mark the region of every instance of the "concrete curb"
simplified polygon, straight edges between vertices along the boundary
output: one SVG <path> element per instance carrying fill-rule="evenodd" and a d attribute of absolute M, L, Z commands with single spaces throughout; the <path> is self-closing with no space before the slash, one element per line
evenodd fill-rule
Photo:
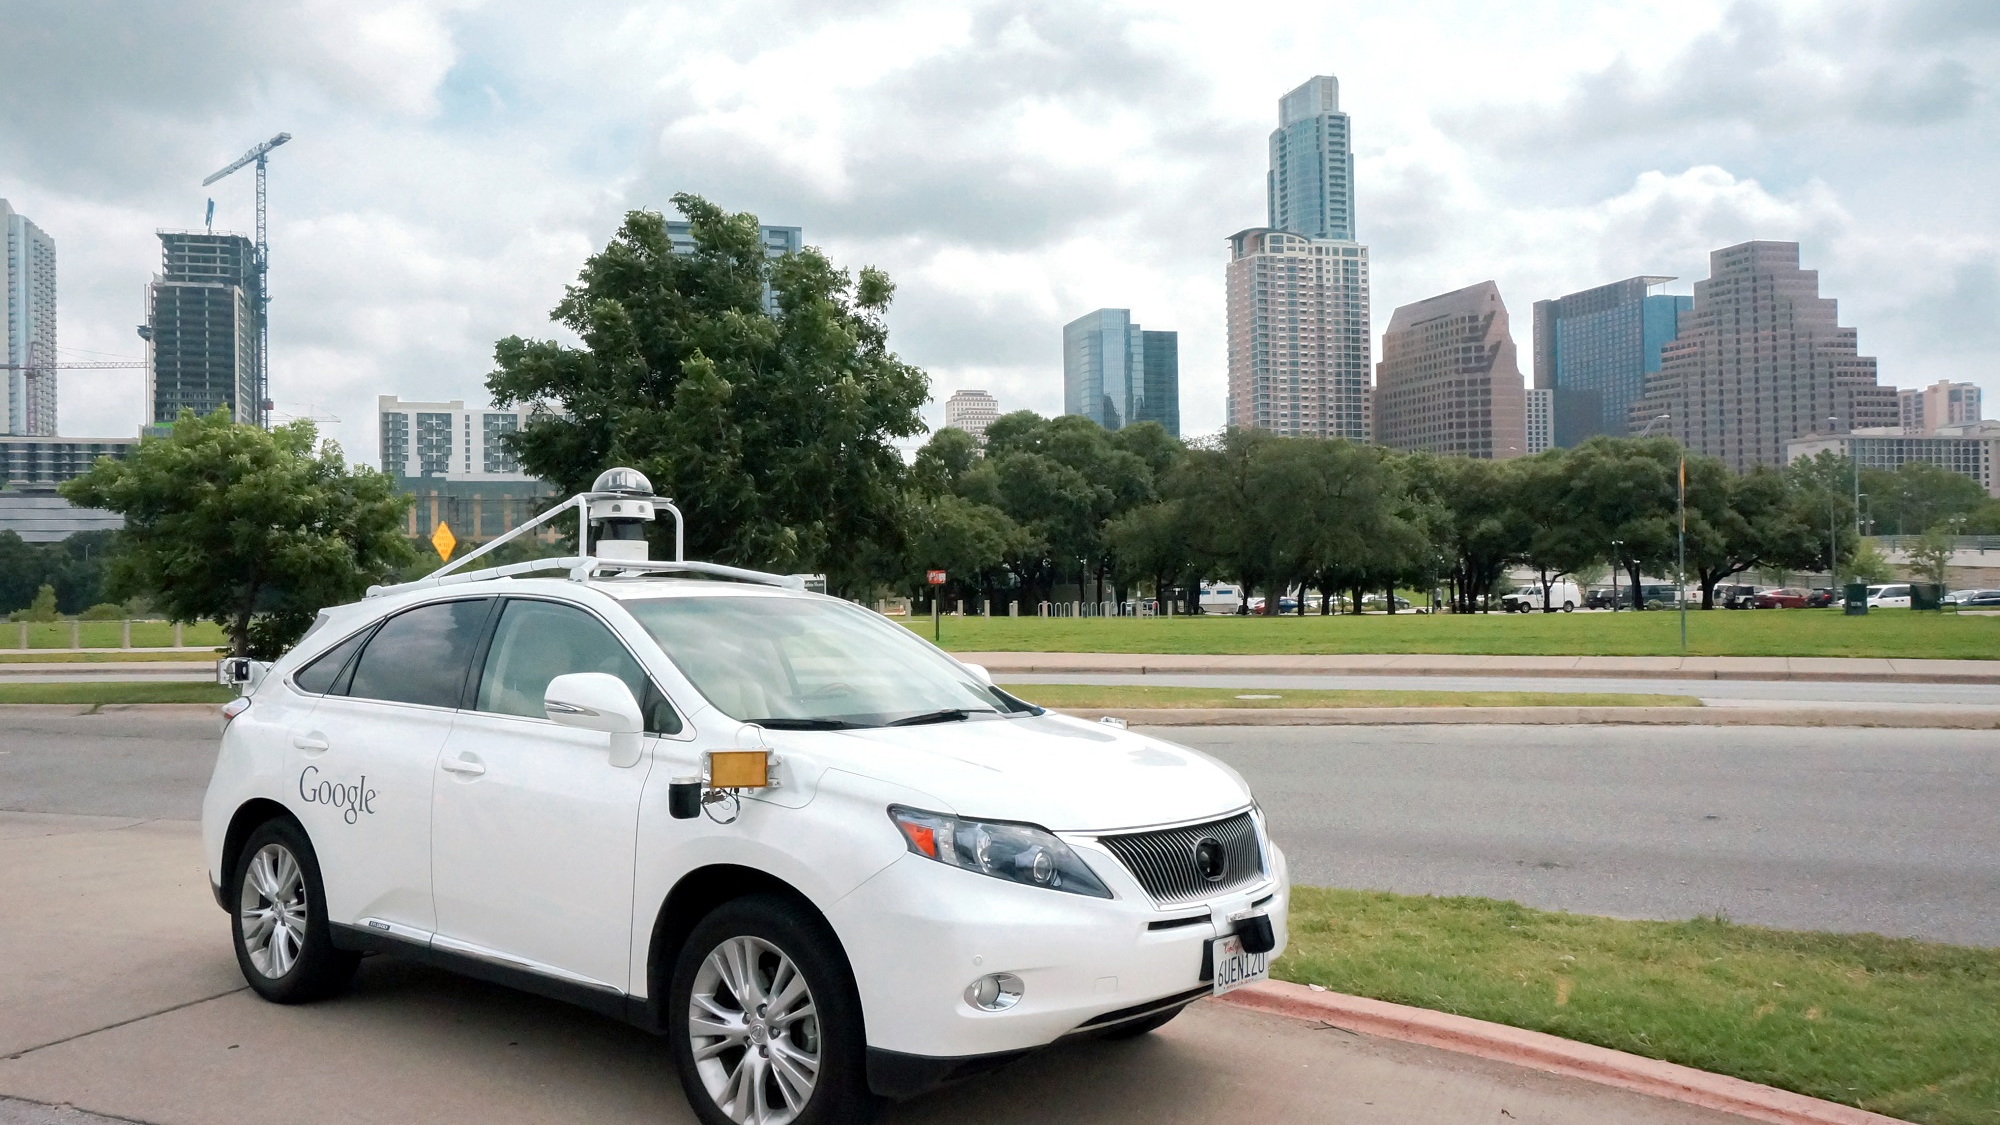
<path fill-rule="evenodd" d="M 1500 725 L 1663 725 L 1815 727 L 1819 728 L 2000 729 L 2000 709 L 1929 711 L 1916 708 L 1828 708 L 1648 706 L 1616 707 L 1514 706 L 1508 707 L 1216 708 L 1058 708 L 1061 713 L 1093 721 L 1108 717 L 1121 719 L 1134 726 L 1167 727 L 1198 726 Z"/>
<path fill-rule="evenodd" d="M 1325 991 L 1285 982 L 1267 981 L 1219 997 L 1219 1002 L 1258 1011 L 1313 1021 L 1377 1037 L 1418 1044 L 1584 1080 L 1781 1125 L 1908 1125 L 1898 1119 L 1748 1081 L 1535 1032 L 1440 1012 Z"/>
<path fill-rule="evenodd" d="M 1303 655 L 1150 654 L 965 651 L 953 654 L 960 659 L 986 667 L 994 675 L 1046 674 L 1319 675 L 1568 677 L 1697 680 L 1967 684 L 2000 684 L 2000 661 L 1791 657 L 1648 657 L 1514 656 L 1431 654 L 1327 654 Z"/>

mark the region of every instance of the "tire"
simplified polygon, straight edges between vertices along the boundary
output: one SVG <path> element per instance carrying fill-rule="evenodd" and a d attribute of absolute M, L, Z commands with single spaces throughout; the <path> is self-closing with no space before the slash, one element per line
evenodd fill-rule
<path fill-rule="evenodd" d="M 1098 1037 L 1107 1040 L 1122 1040 L 1136 1038 L 1150 1033 L 1164 1026 L 1180 1014 L 1185 1008 L 1184 1004 L 1147 1017 L 1115 1026 L 1100 1033 Z"/>
<path fill-rule="evenodd" d="M 684 1092 L 696 1116 L 707 1125 L 791 1125 L 832 1125 L 871 1120 L 881 1104 L 867 1086 L 865 1033 L 859 999 L 835 938 L 818 918 L 784 898 L 759 895 L 726 902 L 698 923 L 679 953 L 672 973 L 667 1009 L 668 1036 Z M 781 1011 L 765 1010 L 789 996 Z M 738 989 L 756 994 L 750 999 L 739 997 Z"/>
<path fill-rule="evenodd" d="M 267 1001 L 284 1004 L 303 1003 L 332 996 L 344 988 L 358 964 L 359 954 L 334 948 L 317 858 L 302 828 L 287 819 L 272 819 L 254 830 L 245 843 L 232 876 L 227 901 L 233 903 L 231 931 L 239 967 L 251 988 Z"/>
<path fill-rule="evenodd" d="M 1574 612 L 1576 608 L 1575 604 L 1570 601 L 1565 601 L 1561 607 L 1562 612 L 1567 613 Z"/>

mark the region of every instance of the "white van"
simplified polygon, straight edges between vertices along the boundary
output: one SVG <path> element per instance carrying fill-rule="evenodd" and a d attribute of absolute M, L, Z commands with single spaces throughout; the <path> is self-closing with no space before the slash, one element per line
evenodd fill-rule
<path fill-rule="evenodd" d="M 1549 584 L 1546 606 L 1550 609 L 1571 612 L 1584 604 L 1583 592 L 1576 582 L 1566 579 L 1557 579 Z M 1542 610 L 1544 606 L 1542 587 L 1539 582 L 1530 582 L 1524 588 L 1502 596 L 1502 607 L 1509 612 L 1533 612 Z"/>
<path fill-rule="evenodd" d="M 1867 604 L 1868 608 L 1909 608 L 1911 604 L 1911 588 L 1908 583 L 1874 585 L 1868 586 Z"/>
<path fill-rule="evenodd" d="M 1200 592 L 1200 604 L 1202 612 L 1206 614 L 1235 614 L 1243 604 L 1244 592 L 1240 586 L 1228 584 L 1203 583 Z"/>

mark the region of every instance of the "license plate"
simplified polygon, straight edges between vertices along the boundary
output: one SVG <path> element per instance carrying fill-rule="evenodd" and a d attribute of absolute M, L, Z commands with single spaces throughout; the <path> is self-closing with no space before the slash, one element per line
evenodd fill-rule
<path fill-rule="evenodd" d="M 1245 951 L 1240 937 L 1232 935 L 1212 940 L 1212 966 L 1213 970 L 1212 995 L 1220 995 L 1267 978 L 1269 973 L 1269 953 L 1252 954 Z"/>

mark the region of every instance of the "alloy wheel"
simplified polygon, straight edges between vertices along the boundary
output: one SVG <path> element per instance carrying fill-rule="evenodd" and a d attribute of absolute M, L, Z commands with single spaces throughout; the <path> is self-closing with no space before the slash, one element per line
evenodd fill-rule
<path fill-rule="evenodd" d="M 795 1120 L 811 1098 L 821 1068 L 821 1042 L 818 1016 L 808 982 L 790 956 L 769 941 L 748 935 L 723 940 L 703 961 L 692 984 L 687 1029 L 697 1071 L 710 1098 L 729 1119 L 742 1125 L 784 1125 Z"/>
<path fill-rule="evenodd" d="M 238 915 L 245 951 L 257 972 L 272 980 L 284 977 L 297 962 L 303 947 L 307 928 L 308 908 L 303 869 L 289 848 L 279 843 L 268 843 L 257 852 L 247 866 L 241 888 Z"/>

